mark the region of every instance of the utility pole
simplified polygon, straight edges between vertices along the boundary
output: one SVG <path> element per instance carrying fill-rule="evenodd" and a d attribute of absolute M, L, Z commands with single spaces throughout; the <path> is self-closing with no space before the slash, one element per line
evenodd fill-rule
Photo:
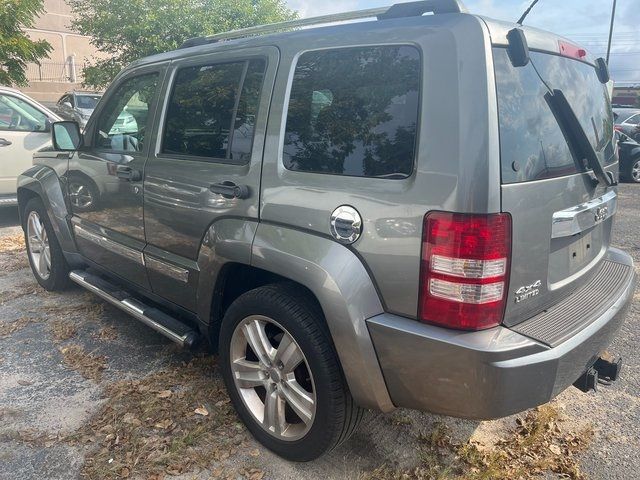
<path fill-rule="evenodd" d="M 609 64 L 610 54 L 612 39 L 614 24 L 615 17 L 616 3 L 617 0 L 613 0 L 613 1 L 610 26 L 608 42 L 606 58 L 606 61 L 607 65 Z"/>

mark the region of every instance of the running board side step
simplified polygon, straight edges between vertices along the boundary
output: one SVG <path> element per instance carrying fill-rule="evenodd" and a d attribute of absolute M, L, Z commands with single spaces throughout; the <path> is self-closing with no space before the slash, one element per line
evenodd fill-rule
<path fill-rule="evenodd" d="M 182 347 L 191 348 L 197 344 L 201 335 L 191 327 L 159 310 L 145 304 L 117 286 L 102 278 L 82 270 L 74 270 L 69 273 L 70 280 L 124 311 L 140 321 L 176 343 Z"/>

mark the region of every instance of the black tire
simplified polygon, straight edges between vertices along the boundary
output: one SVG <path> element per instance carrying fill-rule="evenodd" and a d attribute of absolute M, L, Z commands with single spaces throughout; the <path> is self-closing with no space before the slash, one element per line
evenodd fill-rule
<path fill-rule="evenodd" d="M 640 175 L 636 172 L 640 172 L 640 157 L 636 157 L 628 162 L 628 163 L 625 167 L 624 176 L 627 181 L 633 183 L 640 183 Z M 636 173 L 634 178 L 634 169 Z"/>
<path fill-rule="evenodd" d="M 46 210 L 40 198 L 34 197 L 28 201 L 25 207 L 23 217 L 23 228 L 29 263 L 35 278 L 42 287 L 48 291 L 58 291 L 66 289 L 70 285 L 69 276 L 69 268 L 58 241 Z M 31 212 L 36 212 L 39 217 L 46 232 L 48 240 L 51 263 L 49 275 L 47 278 L 43 278 L 39 273 L 37 268 L 33 262 L 27 230 L 27 223 Z"/>
<path fill-rule="evenodd" d="M 278 455 L 288 460 L 302 462 L 313 460 L 342 443 L 350 437 L 362 419 L 364 410 L 355 404 L 349 392 L 329 333 L 320 309 L 308 293 L 295 284 L 281 283 L 264 286 L 248 292 L 237 298 L 227 310 L 222 322 L 219 340 L 220 366 L 231 400 L 239 415 L 249 430 L 258 441 Z M 317 400 L 315 417 L 311 426 L 304 436 L 296 440 L 285 441 L 273 436 L 264 429 L 245 405 L 236 387 L 231 368 L 230 354 L 232 335 L 238 324 L 250 315 L 261 315 L 275 320 L 290 333 L 306 357 L 315 385 L 315 392 Z"/>

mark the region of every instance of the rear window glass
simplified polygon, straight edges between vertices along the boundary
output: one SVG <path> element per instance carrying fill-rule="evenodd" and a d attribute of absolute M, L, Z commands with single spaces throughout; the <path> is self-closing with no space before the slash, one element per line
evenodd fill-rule
<path fill-rule="evenodd" d="M 531 52 L 532 63 L 524 67 L 512 67 L 505 48 L 494 48 L 494 56 L 498 101 L 501 153 L 502 183 L 524 182 L 573 174 L 584 170 L 581 161 L 574 158 L 562 132 L 544 97 L 547 90 L 534 69 L 534 65 L 551 88 L 562 90 L 576 113 L 601 162 L 613 161 L 613 119 L 606 89 L 598 80 L 594 67 L 572 59 L 538 52 Z"/>
<path fill-rule="evenodd" d="M 411 46 L 382 46 L 337 49 L 304 53 L 300 58 L 296 66 L 290 98 L 286 128 L 283 157 L 285 167 L 291 170 L 341 175 L 390 178 L 405 178 L 412 173 L 414 163 L 419 100 L 421 62 L 418 50 Z"/>
<path fill-rule="evenodd" d="M 183 68 L 178 71 L 170 100 L 168 105 L 162 152 L 168 154 L 192 156 L 243 164 L 248 163 L 251 154 L 255 123 L 266 64 L 262 59 L 248 61 Z"/>

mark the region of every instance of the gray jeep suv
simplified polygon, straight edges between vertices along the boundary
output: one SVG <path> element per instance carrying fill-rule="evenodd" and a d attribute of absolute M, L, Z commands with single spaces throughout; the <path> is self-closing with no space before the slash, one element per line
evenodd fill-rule
<path fill-rule="evenodd" d="M 634 292 L 635 272 L 630 256 L 609 245 L 616 203 L 617 162 L 606 65 L 569 41 L 543 31 L 471 15 L 455 0 L 430 0 L 189 40 L 181 49 L 136 61 L 114 80 L 82 134 L 72 121 L 53 125 L 54 149 L 36 154 L 35 165 L 20 177 L 18 195 L 32 269 L 39 283 L 48 290 L 63 288 L 70 279 L 182 345 L 206 341 L 218 351 L 220 368 L 236 410 L 256 439 L 283 457 L 299 461 L 314 459 L 350 436 L 367 408 L 387 412 L 399 406 L 480 420 L 505 416 L 546 402 L 575 382 L 586 391 L 602 377 L 614 380 L 621 364 L 600 358 L 619 328 Z M 93 208 L 78 209 L 69 199 L 68 172 L 91 172 L 101 163 L 120 185 L 117 191 L 103 193 Z M 312 24 L 374 17 L 372 21 L 299 29 Z M 116 123 L 124 110 L 135 118 L 134 127 L 123 131 Z"/>

